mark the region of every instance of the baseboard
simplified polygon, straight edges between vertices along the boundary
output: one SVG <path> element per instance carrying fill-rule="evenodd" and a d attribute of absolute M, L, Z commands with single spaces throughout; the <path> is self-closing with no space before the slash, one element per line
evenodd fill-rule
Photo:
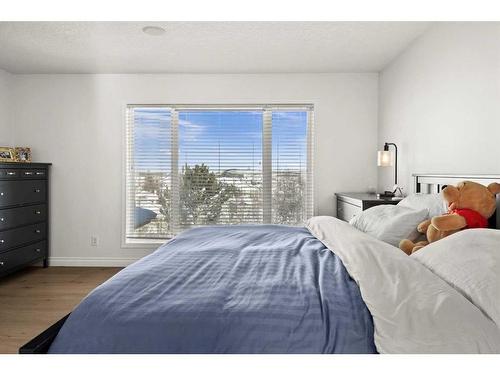
<path fill-rule="evenodd" d="M 94 258 L 82 257 L 49 257 L 49 266 L 62 266 L 89 267 L 124 267 L 129 265 L 141 258 L 120 258 L 98 257 Z"/>

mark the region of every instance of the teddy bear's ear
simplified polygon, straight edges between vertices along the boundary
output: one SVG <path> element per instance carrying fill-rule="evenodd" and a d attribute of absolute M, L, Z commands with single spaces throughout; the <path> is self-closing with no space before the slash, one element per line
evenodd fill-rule
<path fill-rule="evenodd" d="M 495 195 L 499 193 L 500 193 L 500 184 L 495 182 L 488 185 L 488 190 L 494 194 Z"/>

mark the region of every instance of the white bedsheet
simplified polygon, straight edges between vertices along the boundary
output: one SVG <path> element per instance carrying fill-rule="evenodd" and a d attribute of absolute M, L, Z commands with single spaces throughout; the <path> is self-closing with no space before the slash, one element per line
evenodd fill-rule
<path fill-rule="evenodd" d="M 464 230 L 428 245 L 411 256 L 453 287 L 475 305 L 480 308 L 482 312 L 500 327 L 500 230 L 478 228 Z"/>
<path fill-rule="evenodd" d="M 310 231 L 341 259 L 352 278 L 358 283 L 364 300 L 373 317 L 375 330 L 374 339 L 379 353 L 500 353 L 500 329 L 473 304 L 452 287 L 421 264 L 398 249 L 357 230 L 348 224 L 332 217 L 321 216 L 310 219 L 307 226 Z"/>

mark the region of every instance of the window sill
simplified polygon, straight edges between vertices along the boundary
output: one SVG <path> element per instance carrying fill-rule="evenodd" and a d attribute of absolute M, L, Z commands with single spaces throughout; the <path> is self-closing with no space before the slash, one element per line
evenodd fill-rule
<path fill-rule="evenodd" d="M 167 242 L 168 242 L 173 238 L 166 238 L 168 239 L 152 240 L 127 240 L 121 244 L 121 248 L 126 249 L 155 249 L 159 247 Z"/>

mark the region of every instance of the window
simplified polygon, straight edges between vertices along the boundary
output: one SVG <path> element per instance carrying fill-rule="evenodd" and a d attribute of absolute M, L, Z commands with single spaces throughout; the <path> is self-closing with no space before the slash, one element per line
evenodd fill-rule
<path fill-rule="evenodd" d="M 185 229 L 196 226 L 226 224 L 253 224 L 270 223 L 294 225 L 301 224 L 312 215 L 312 138 L 313 106 L 274 106 L 202 107 L 157 105 L 153 106 L 131 105 L 127 109 L 126 194 L 125 243 L 159 241 L 171 237 Z"/>

